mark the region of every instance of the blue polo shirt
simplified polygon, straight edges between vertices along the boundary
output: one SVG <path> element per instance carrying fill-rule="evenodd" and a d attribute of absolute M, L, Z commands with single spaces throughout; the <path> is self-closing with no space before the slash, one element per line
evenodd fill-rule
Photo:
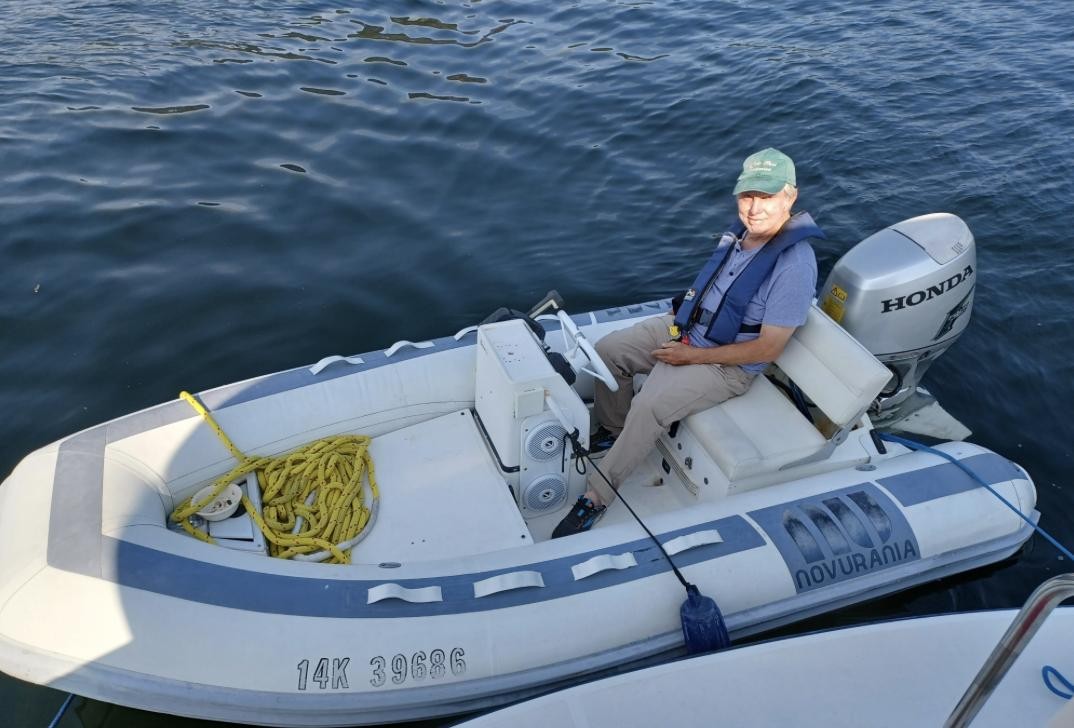
<path fill-rule="evenodd" d="M 807 241 L 801 241 L 786 250 L 777 258 L 774 268 L 747 305 L 743 323 L 795 328 L 804 324 L 815 294 L 817 279 L 817 266 L 814 253 Z M 761 248 L 746 250 L 741 249 L 741 240 L 727 234 L 719 247 L 730 244 L 734 246 L 729 259 L 716 279 L 702 297 L 701 307 L 715 312 L 727 289 Z M 690 345 L 707 348 L 717 345 L 704 337 L 706 327 L 694 324 L 689 331 Z M 756 374 L 764 370 L 768 361 L 741 365 L 743 370 Z M 740 333 L 735 336 L 735 343 L 758 338 L 759 334 Z"/>

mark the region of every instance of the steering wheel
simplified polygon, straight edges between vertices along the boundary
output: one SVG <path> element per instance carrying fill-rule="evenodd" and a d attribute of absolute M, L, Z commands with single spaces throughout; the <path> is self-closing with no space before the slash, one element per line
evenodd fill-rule
<path fill-rule="evenodd" d="M 565 348 L 564 356 L 576 372 L 584 372 L 600 380 L 613 392 L 618 390 L 619 384 L 605 363 L 592 345 L 570 317 L 564 310 L 560 309 L 556 313 L 557 317 L 560 322 Z M 579 353 L 584 357 L 585 361 L 580 361 Z"/>

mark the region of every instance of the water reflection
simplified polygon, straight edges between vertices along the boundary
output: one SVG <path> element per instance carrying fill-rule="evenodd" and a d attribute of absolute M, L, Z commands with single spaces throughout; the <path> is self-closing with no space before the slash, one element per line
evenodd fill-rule
<path fill-rule="evenodd" d="M 246 53 L 258 56 L 288 60 L 320 60 L 305 54 L 288 51 L 282 48 L 264 47 L 250 43 L 191 39 L 176 42 L 175 47 L 184 47 L 193 49 L 224 50 L 240 53 Z"/>
<path fill-rule="evenodd" d="M 408 66 L 406 62 L 401 60 L 397 60 L 385 57 L 377 56 L 372 56 L 365 59 L 365 63 L 386 63 L 403 67 Z"/>
<path fill-rule="evenodd" d="M 448 75 L 446 78 L 448 80 L 466 83 L 476 83 L 483 84 L 488 82 L 488 80 L 484 78 L 470 76 L 464 73 Z"/>
<path fill-rule="evenodd" d="M 400 17 L 392 16 L 391 20 L 397 24 L 419 26 L 442 30 L 459 30 L 458 25 L 453 23 L 445 23 L 433 18 L 412 18 L 404 16 Z M 473 30 L 471 31 L 460 31 L 467 34 L 476 34 L 480 31 Z"/>
<path fill-rule="evenodd" d="M 425 99 L 449 101 L 471 103 L 480 105 L 481 101 L 473 100 L 467 97 L 444 95 L 439 95 L 426 92 L 409 92 L 407 98 L 414 99 Z"/>
<path fill-rule="evenodd" d="M 139 112 L 165 115 L 176 114 L 180 114 L 203 110 L 210 108 L 209 104 L 196 104 L 192 105 L 175 106 L 159 107 L 140 107 L 136 106 L 130 108 Z"/>
<path fill-rule="evenodd" d="M 423 45 L 455 45 L 471 48 L 491 41 L 494 36 L 505 31 L 512 26 L 526 22 L 519 20 L 507 20 L 482 35 L 476 41 L 468 42 L 453 38 L 439 38 L 409 35 L 404 32 L 387 32 L 386 27 L 352 19 L 351 22 L 362 26 L 362 30 L 347 37 L 359 39 L 402 42 Z M 405 26 L 415 26 L 436 29 L 447 29 L 466 35 L 475 35 L 480 31 L 470 31 L 458 30 L 457 26 L 427 19 L 413 20 L 392 18 L 393 21 Z"/>

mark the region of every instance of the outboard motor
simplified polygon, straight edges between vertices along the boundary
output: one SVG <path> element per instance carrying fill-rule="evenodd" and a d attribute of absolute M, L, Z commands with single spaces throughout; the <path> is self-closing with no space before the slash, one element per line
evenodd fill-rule
<path fill-rule="evenodd" d="M 892 370 L 894 376 L 873 407 L 873 420 L 878 425 L 899 421 L 935 400 L 918 385 L 930 365 L 958 339 L 970 321 L 976 277 L 976 253 L 974 237 L 964 221 L 950 213 L 933 213 L 897 223 L 861 241 L 836 263 L 821 291 L 821 308 Z"/>

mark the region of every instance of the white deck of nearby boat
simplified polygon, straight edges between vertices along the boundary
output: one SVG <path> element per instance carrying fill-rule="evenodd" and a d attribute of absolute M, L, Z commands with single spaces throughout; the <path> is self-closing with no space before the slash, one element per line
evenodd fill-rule
<path fill-rule="evenodd" d="M 1012 620 L 1016 609 L 901 620 L 777 640 L 679 661 L 592 682 L 520 704 L 465 722 L 465 728 L 630 728 L 636 726 L 694 726 L 830 728 L 941 726 Z M 1074 608 L 1061 608 L 1051 615 L 973 722 L 973 728 L 1074 727 L 1074 704 L 1051 693 L 1042 682 L 1041 667 L 1049 663 L 1069 677 L 1074 673 Z"/>

